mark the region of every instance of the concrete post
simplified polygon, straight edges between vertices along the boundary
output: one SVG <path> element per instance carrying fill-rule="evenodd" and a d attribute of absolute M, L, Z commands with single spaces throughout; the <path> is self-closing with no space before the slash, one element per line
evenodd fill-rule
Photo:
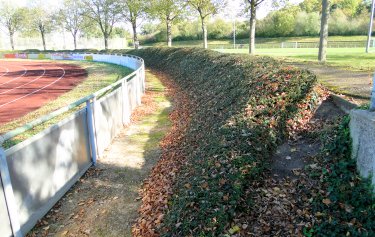
<path fill-rule="evenodd" d="M 146 80 L 145 75 L 145 67 L 143 63 L 141 71 L 142 79 L 142 93 L 145 93 L 146 91 L 146 83 L 145 78 Z"/>
<path fill-rule="evenodd" d="M 0 171 L 4 192 L 9 217 L 13 234 L 14 237 L 21 237 L 23 236 L 21 232 L 19 220 L 18 213 L 16 205 L 12 186 L 9 172 L 8 165 L 6 159 L 6 155 L 4 150 L 1 146 L 0 149 Z"/>
<path fill-rule="evenodd" d="M 140 80 L 141 78 L 141 71 L 138 71 L 134 79 L 132 80 L 135 80 L 135 84 L 136 98 L 136 102 L 137 106 L 141 105 L 142 90 L 141 88 L 142 84 Z"/>
<path fill-rule="evenodd" d="M 363 177 L 370 177 L 372 174 L 372 184 L 375 184 L 375 148 L 374 144 L 375 136 L 375 113 L 364 110 L 352 110 L 350 114 L 350 133 L 352 140 L 352 157 L 356 160 L 358 169 L 360 173 Z"/>
<path fill-rule="evenodd" d="M 371 96 L 371 100 L 370 111 L 375 111 L 375 75 L 374 73 L 373 80 L 373 86 Z"/>
<path fill-rule="evenodd" d="M 122 83 L 122 91 L 123 109 L 122 118 L 123 124 L 124 126 L 130 123 L 130 111 L 129 100 L 128 89 L 127 82 L 125 79 Z"/>
<path fill-rule="evenodd" d="M 96 165 L 97 157 L 97 149 L 95 132 L 94 117 L 94 115 L 92 107 L 94 107 L 95 97 L 94 100 L 92 104 L 91 105 L 90 100 L 86 101 L 87 120 L 88 128 L 88 134 L 89 138 L 92 161 L 94 166 Z"/>

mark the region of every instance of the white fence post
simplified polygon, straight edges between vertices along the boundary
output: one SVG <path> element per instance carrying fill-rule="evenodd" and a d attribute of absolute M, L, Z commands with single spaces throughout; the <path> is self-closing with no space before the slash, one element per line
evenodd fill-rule
<path fill-rule="evenodd" d="M 18 213 L 18 212 L 15 201 L 14 194 L 11 182 L 10 177 L 8 166 L 6 159 L 6 155 L 4 150 L 1 146 L 0 149 L 0 172 L 4 190 L 5 199 L 8 211 L 8 213 L 12 230 L 13 234 L 14 237 L 22 237 L 19 220 Z"/>
<path fill-rule="evenodd" d="M 141 72 L 142 71 L 138 70 L 134 79 L 136 83 L 136 89 L 135 87 L 136 95 L 136 103 L 138 107 L 141 103 L 142 92 L 141 91 L 141 86 L 142 84 L 140 80 L 141 78 Z"/>
<path fill-rule="evenodd" d="M 88 132 L 88 136 L 90 144 L 90 147 L 93 165 L 96 166 L 97 154 L 97 146 L 96 142 L 94 117 L 93 108 L 95 104 L 95 97 L 91 105 L 90 100 L 86 101 L 87 120 Z"/>
<path fill-rule="evenodd" d="M 123 104 L 123 111 L 122 116 L 123 124 L 124 126 L 130 123 L 130 115 L 129 100 L 128 87 L 127 80 L 125 80 L 122 82 L 122 86 Z"/>
<path fill-rule="evenodd" d="M 146 78 L 145 73 L 145 67 L 143 63 L 141 71 L 142 73 L 142 82 L 143 86 L 142 84 L 143 92 L 144 94 L 146 90 L 146 83 L 145 78 L 146 80 L 145 76 Z"/>
<path fill-rule="evenodd" d="M 373 86 L 371 96 L 371 100 L 370 111 L 375 111 L 375 75 L 374 73 L 373 80 Z"/>

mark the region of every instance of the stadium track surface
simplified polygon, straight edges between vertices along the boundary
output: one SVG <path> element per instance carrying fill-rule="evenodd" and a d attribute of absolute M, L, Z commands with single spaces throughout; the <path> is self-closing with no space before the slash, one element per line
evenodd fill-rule
<path fill-rule="evenodd" d="M 18 60 L 0 60 L 0 125 L 21 117 L 26 114 L 39 108 L 48 102 L 71 90 L 80 83 L 87 78 L 87 72 L 83 69 L 76 65 L 56 62 L 44 61 Z"/>

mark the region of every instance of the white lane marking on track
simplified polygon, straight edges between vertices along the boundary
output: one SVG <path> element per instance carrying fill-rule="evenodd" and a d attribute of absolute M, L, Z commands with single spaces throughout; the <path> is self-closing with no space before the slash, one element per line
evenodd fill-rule
<path fill-rule="evenodd" d="M 31 83 L 38 80 L 44 76 L 46 71 L 46 69 L 42 67 L 39 67 L 43 70 L 43 74 L 40 76 L 39 76 L 36 78 L 26 83 L 11 89 L 1 92 L 0 91 L 0 95 L 4 94 L 10 91 L 12 91 L 16 89 L 18 89 Z"/>
<path fill-rule="evenodd" d="M 9 69 L 6 67 L 4 67 L 0 66 L 1 68 L 6 69 L 6 72 L 1 75 L 0 74 L 0 78 L 7 75 L 9 73 Z"/>
<path fill-rule="evenodd" d="M 32 92 L 18 98 L 8 102 L 1 105 L 0 104 L 0 108 L 1 108 L 7 105 L 12 103 L 29 96 L 34 94 L 54 84 L 60 80 L 64 77 L 66 72 L 65 72 L 64 68 L 60 67 L 59 68 L 63 70 L 63 75 L 59 78 L 47 85 Z"/>
<path fill-rule="evenodd" d="M 17 80 L 22 77 L 26 74 L 28 70 L 24 67 L 22 66 L 18 66 L 21 67 L 24 69 L 24 73 L 21 75 L 13 79 L 6 82 L 0 84 L 0 86 L 7 84 L 13 81 Z"/>

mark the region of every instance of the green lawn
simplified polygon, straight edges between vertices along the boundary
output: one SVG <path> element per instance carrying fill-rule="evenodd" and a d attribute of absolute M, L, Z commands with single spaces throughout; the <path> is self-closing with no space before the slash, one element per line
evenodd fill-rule
<path fill-rule="evenodd" d="M 372 53 L 366 54 L 364 48 L 329 48 L 327 52 L 327 65 L 332 66 L 340 67 L 346 69 L 358 71 L 366 71 L 370 72 L 374 71 L 375 67 L 375 51 Z M 264 55 L 282 58 L 293 61 L 313 63 L 318 63 L 317 56 L 318 58 L 318 49 L 286 48 L 288 49 L 275 48 L 277 49 L 257 49 L 256 52 L 257 55 Z M 220 50 L 216 50 L 225 53 L 248 53 L 248 49 L 224 49 Z"/>
<path fill-rule="evenodd" d="M 257 38 L 256 41 L 258 43 L 273 43 L 278 44 L 282 42 L 319 42 L 319 36 L 312 37 L 308 37 L 304 36 L 302 37 L 289 37 L 267 38 Z M 366 41 L 368 36 L 330 36 L 329 39 L 331 41 Z M 172 46 L 179 47 L 195 47 L 193 46 L 200 47 L 202 44 L 202 40 L 192 40 L 190 41 L 174 41 Z M 226 40 L 209 40 L 208 43 L 210 45 L 220 44 L 229 45 L 233 44 L 233 40 L 230 39 Z M 166 46 L 166 42 L 160 42 L 156 43 L 150 44 L 146 44 L 143 46 Z M 235 41 L 238 44 L 248 44 L 249 40 L 247 39 L 239 39 Z"/>

